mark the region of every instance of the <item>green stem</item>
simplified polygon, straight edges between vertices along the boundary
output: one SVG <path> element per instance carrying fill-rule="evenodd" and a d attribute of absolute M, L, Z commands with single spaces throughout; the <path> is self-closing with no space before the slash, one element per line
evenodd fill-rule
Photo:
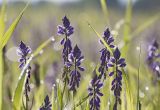
<path fill-rule="evenodd" d="M 139 87 L 140 89 L 139 84 L 139 78 L 140 68 L 141 60 L 140 62 L 141 56 L 141 44 L 140 44 L 139 57 L 138 71 L 138 77 L 137 86 L 138 84 L 137 89 L 137 110 L 141 110 L 141 106 L 139 96 Z"/>
<path fill-rule="evenodd" d="M 78 101 L 80 102 L 76 104 L 75 107 L 78 107 L 79 106 L 86 101 L 89 97 L 89 95 L 85 97 L 80 101 Z"/>
<path fill-rule="evenodd" d="M 3 52 L 4 51 L 0 50 L 0 110 L 2 110 L 2 92 L 3 90 L 2 88 L 3 84 L 3 80 L 2 82 L 3 78 L 3 74 L 4 70 L 3 65 Z"/>

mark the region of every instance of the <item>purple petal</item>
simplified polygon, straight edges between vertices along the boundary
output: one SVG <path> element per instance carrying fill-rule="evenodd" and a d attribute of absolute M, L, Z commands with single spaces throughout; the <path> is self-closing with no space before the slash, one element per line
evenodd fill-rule
<path fill-rule="evenodd" d="M 121 54 L 118 48 L 116 48 L 114 52 L 114 57 L 115 59 L 119 59 L 121 55 Z"/>
<path fill-rule="evenodd" d="M 82 71 L 86 70 L 82 67 L 79 67 L 77 68 L 81 71 Z"/>
<path fill-rule="evenodd" d="M 111 72 L 110 71 L 109 76 L 113 76 L 114 72 Z"/>

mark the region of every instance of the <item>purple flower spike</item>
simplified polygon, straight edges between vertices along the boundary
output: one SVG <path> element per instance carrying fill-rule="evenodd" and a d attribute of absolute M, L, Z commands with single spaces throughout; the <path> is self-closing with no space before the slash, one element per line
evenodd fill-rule
<path fill-rule="evenodd" d="M 21 68 L 22 69 L 26 63 L 27 59 L 28 59 L 27 56 L 27 55 L 31 53 L 31 48 L 28 46 L 27 46 L 21 41 L 19 45 L 19 47 L 17 51 L 18 56 L 22 57 L 18 60 L 20 63 L 19 68 Z"/>
<path fill-rule="evenodd" d="M 105 80 L 106 78 L 106 71 L 108 71 L 108 67 L 107 63 L 109 62 L 110 57 L 110 53 L 106 47 L 102 49 L 101 49 L 100 53 L 101 51 L 101 59 L 100 57 L 101 63 L 98 71 L 100 72 L 99 78 L 101 79 L 103 76 Z M 110 47 L 110 48 L 114 48 L 113 41 L 114 43 L 114 40 L 110 33 L 109 28 L 107 28 L 104 32 L 104 37 L 103 37 L 105 41 Z M 100 42 L 103 44 L 103 43 L 101 40 Z"/>
<path fill-rule="evenodd" d="M 91 82 L 91 86 L 88 88 L 90 100 L 89 104 L 90 102 L 90 110 L 100 110 L 100 97 L 104 95 L 100 92 L 100 89 L 103 85 L 97 75 L 95 75 Z"/>
<path fill-rule="evenodd" d="M 157 41 L 155 39 L 154 42 L 148 47 L 148 51 L 147 56 L 148 54 L 147 58 L 147 61 L 148 65 L 153 72 L 154 72 L 157 77 L 160 77 L 160 61 L 157 60 L 160 58 L 159 47 L 159 45 Z"/>
<path fill-rule="evenodd" d="M 126 66 L 125 59 L 123 58 L 121 58 L 121 54 L 118 48 L 117 47 L 113 53 L 113 56 L 115 56 L 111 58 L 109 64 L 108 62 L 108 67 L 110 67 L 114 69 L 114 71 L 110 72 L 109 75 L 110 77 L 114 76 L 114 78 L 112 82 L 112 86 L 111 90 L 114 91 L 115 99 L 114 110 L 117 110 L 117 105 L 118 103 L 121 104 L 120 93 L 122 90 L 122 73 L 121 68 L 125 67 Z"/>
<path fill-rule="evenodd" d="M 73 34 L 74 30 L 74 29 L 70 24 L 70 23 L 69 19 L 65 16 L 62 20 L 63 22 L 63 26 L 60 25 L 56 28 L 58 28 L 58 30 L 57 34 L 60 35 L 65 35 L 69 37 L 69 36 Z"/>
<path fill-rule="evenodd" d="M 44 105 L 42 105 L 42 107 L 38 110 L 51 110 L 51 107 L 52 105 L 49 99 L 48 95 L 47 95 L 44 100 Z"/>
<path fill-rule="evenodd" d="M 80 71 L 84 71 L 84 69 L 85 68 L 81 67 L 81 63 L 84 58 L 85 57 L 81 55 L 81 51 L 78 47 L 77 45 L 76 45 L 73 50 L 69 56 L 69 60 L 70 61 L 66 62 L 66 66 L 71 67 L 72 66 L 75 68 L 71 71 L 70 76 L 71 78 L 69 83 L 70 89 L 70 90 L 75 91 L 77 90 L 75 89 L 79 87 L 79 86 L 81 75 L 80 76 Z"/>
<path fill-rule="evenodd" d="M 60 35 L 64 35 L 64 37 L 61 41 L 60 44 L 61 42 L 61 46 L 62 44 L 64 48 L 63 49 L 62 54 L 65 66 L 66 65 L 68 65 L 64 67 L 64 71 L 62 75 L 63 80 L 67 85 L 69 81 L 69 77 L 68 73 L 70 72 L 70 66 L 72 66 L 68 63 L 69 61 L 69 54 L 71 53 L 72 49 L 72 43 L 69 37 L 71 36 L 69 35 L 72 35 L 74 31 L 74 29 L 70 24 L 70 23 L 69 19 L 65 16 L 62 20 L 63 25 L 61 25 L 57 26 L 58 29 L 57 34 Z"/>

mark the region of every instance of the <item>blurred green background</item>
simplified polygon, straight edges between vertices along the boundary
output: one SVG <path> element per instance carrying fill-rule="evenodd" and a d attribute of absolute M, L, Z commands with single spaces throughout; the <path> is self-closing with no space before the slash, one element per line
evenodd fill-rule
<path fill-rule="evenodd" d="M 101 5 L 100 0 L 58 0 L 45 1 L 45 0 L 37 1 L 32 0 L 24 15 L 4 50 L 5 68 L 4 76 L 3 81 L 3 110 L 11 110 L 11 101 L 17 82 L 20 71 L 18 68 L 18 64 L 15 49 L 16 48 L 12 48 L 18 46 L 21 40 L 31 47 L 33 51 L 44 41 L 48 39 L 49 37 L 54 36 L 55 42 L 51 44 L 43 50 L 43 54 L 34 59 L 32 64 L 32 68 L 31 83 L 33 88 L 30 96 L 35 98 L 33 110 L 35 110 L 41 105 L 46 94 L 51 94 L 51 88 L 54 83 L 56 79 L 61 77 L 63 65 L 63 61 L 61 55 L 61 51 L 63 47 L 59 43 L 62 37 L 56 35 L 58 25 L 62 24 L 62 18 L 66 15 L 70 19 L 71 25 L 75 28 L 75 32 L 71 37 L 73 44 L 72 45 L 78 44 L 81 49 L 84 56 L 85 56 L 85 60 L 83 64 L 86 70 L 82 75 L 82 85 L 80 88 L 81 92 L 78 97 L 82 98 L 83 93 L 87 93 L 87 85 L 88 87 L 90 77 L 96 65 L 99 64 L 100 53 L 99 50 L 103 47 L 99 43 L 99 39 L 93 31 L 89 27 L 87 23 L 88 22 L 102 35 L 104 30 L 108 27 L 112 30 L 112 34 L 114 35 L 116 43 L 120 48 L 124 45 L 124 38 L 125 34 L 124 30 L 124 26 L 127 25 L 130 29 L 129 33 L 127 37 L 133 37 L 128 46 L 129 48 L 127 52 L 123 53 L 126 57 L 128 66 L 127 74 L 129 74 L 129 79 L 133 96 L 136 96 L 136 86 L 138 59 L 139 51 L 135 50 L 141 43 L 142 47 L 141 67 L 140 80 L 140 92 L 142 104 L 142 110 L 159 110 L 156 105 L 158 104 L 157 100 L 159 92 L 157 90 L 157 85 L 155 84 L 155 80 L 151 73 L 148 69 L 145 61 L 146 57 L 147 47 L 150 42 L 154 39 L 160 40 L 160 0 L 133 0 L 132 5 L 132 10 L 130 14 L 129 24 L 125 23 L 126 16 L 127 0 L 107 0 L 108 16 L 103 12 Z M 24 7 L 27 1 L 17 0 L 11 0 L 7 2 L 6 19 L 6 30 L 11 23 L 16 17 Z M 136 104 L 136 98 L 133 103 Z M 106 90 L 106 94 L 110 90 Z"/>

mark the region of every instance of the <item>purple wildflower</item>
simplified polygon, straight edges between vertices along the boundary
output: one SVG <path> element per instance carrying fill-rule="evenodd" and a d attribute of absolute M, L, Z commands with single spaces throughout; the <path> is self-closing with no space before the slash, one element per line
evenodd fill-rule
<path fill-rule="evenodd" d="M 58 35 L 64 35 L 69 36 L 73 34 L 74 30 L 74 29 L 70 24 L 70 23 L 69 19 L 65 16 L 62 20 L 63 22 L 63 26 L 61 25 L 58 26 L 58 33 L 57 31 Z"/>
<path fill-rule="evenodd" d="M 124 68 L 126 65 L 125 60 L 124 58 L 120 58 L 121 56 L 121 54 L 118 48 L 116 48 L 113 54 L 114 57 L 111 58 L 109 64 L 108 62 L 108 67 L 111 67 L 115 70 L 109 73 L 109 75 L 110 77 L 114 75 L 115 76 L 112 82 L 112 86 L 111 90 L 115 92 L 114 93 L 116 100 L 115 98 L 114 110 L 117 110 L 117 105 L 118 103 L 121 104 L 120 93 L 122 89 L 122 70 L 121 72 L 120 68 Z"/>
<path fill-rule="evenodd" d="M 110 57 L 110 53 L 106 47 L 102 49 L 101 49 L 100 53 L 101 51 L 101 59 L 100 57 L 101 63 L 99 68 L 99 72 L 101 73 L 99 76 L 100 79 L 103 75 L 105 80 L 106 78 L 106 72 L 108 69 L 107 63 L 109 62 Z M 105 41 L 110 47 L 110 48 L 114 48 L 114 45 L 113 44 L 114 40 L 110 33 L 109 28 L 107 28 L 104 32 L 104 37 L 103 38 Z M 100 42 L 103 44 L 103 43 L 101 40 Z"/>
<path fill-rule="evenodd" d="M 20 63 L 19 68 L 21 68 L 22 69 L 26 63 L 27 59 L 28 59 L 27 56 L 27 55 L 31 53 L 31 48 L 27 46 L 21 41 L 19 45 L 19 47 L 17 51 L 17 53 L 21 58 L 19 60 Z"/>
<path fill-rule="evenodd" d="M 158 52 L 159 48 L 159 45 L 155 39 L 154 42 L 149 46 L 148 51 L 147 61 L 149 66 L 155 74 L 159 77 L 160 77 L 160 62 L 158 60 L 160 57 L 160 53 Z"/>
<path fill-rule="evenodd" d="M 72 49 L 71 42 L 70 38 L 69 38 L 72 33 L 73 35 L 74 29 L 70 24 L 70 21 L 69 20 L 66 16 L 62 19 L 63 25 L 59 25 L 58 27 L 58 31 L 57 34 L 60 35 L 65 35 L 65 36 L 61 41 L 61 45 L 65 46 L 64 47 L 62 53 L 62 54 L 64 61 L 64 65 L 67 61 L 68 63 L 68 55 L 71 53 Z M 69 68 L 65 66 L 64 69 L 64 73 L 63 71 L 62 77 L 64 82 L 67 83 L 69 82 L 68 73 L 70 72 L 70 68 Z"/>
<path fill-rule="evenodd" d="M 100 108 L 100 96 L 104 96 L 103 95 L 100 91 L 100 89 L 103 85 L 97 75 L 95 75 L 91 82 L 91 86 L 88 88 L 90 100 L 89 102 L 90 104 L 90 110 L 99 110 Z"/>
<path fill-rule="evenodd" d="M 81 51 L 78 47 L 77 45 L 76 45 L 73 50 L 69 56 L 69 62 L 66 63 L 66 66 L 71 67 L 72 66 L 75 68 L 71 71 L 70 76 L 71 78 L 69 83 L 70 89 L 70 90 L 75 91 L 77 90 L 75 89 L 79 87 L 79 86 L 81 75 L 80 76 L 80 71 L 84 71 L 84 69 L 85 68 L 81 67 L 81 63 L 84 58 L 85 57 L 81 55 Z"/>
<path fill-rule="evenodd" d="M 19 45 L 19 49 L 18 47 L 17 53 L 20 57 L 19 61 L 20 63 L 19 68 L 22 69 L 24 68 L 22 67 L 24 67 L 26 63 L 29 58 L 26 56 L 31 53 L 31 49 L 28 45 L 27 47 L 21 40 L 21 43 Z M 26 70 L 26 74 L 28 74 L 28 75 L 25 85 L 25 95 L 27 100 L 29 100 L 28 93 L 29 90 L 30 92 L 30 84 L 29 86 L 30 74 L 31 68 L 29 65 Z"/>
<path fill-rule="evenodd" d="M 42 107 L 38 110 L 51 110 L 51 107 L 52 105 L 49 99 L 48 95 L 47 95 L 44 100 L 44 105 L 42 105 Z"/>

